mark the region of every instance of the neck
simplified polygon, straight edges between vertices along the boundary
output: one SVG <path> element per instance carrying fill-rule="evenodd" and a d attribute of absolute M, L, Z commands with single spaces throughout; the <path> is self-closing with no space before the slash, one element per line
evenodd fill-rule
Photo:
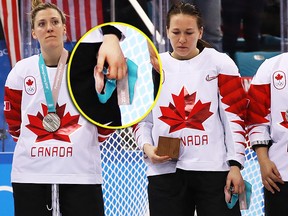
<path fill-rule="evenodd" d="M 186 56 L 180 56 L 178 55 L 173 51 L 171 54 L 172 57 L 177 59 L 180 60 L 188 60 L 193 58 L 199 54 L 199 49 L 197 48 L 196 47 L 195 51 Z"/>
<path fill-rule="evenodd" d="M 46 66 L 53 66 L 58 65 L 59 60 L 61 56 L 63 49 L 63 47 L 58 48 L 53 50 L 45 50 L 41 49 L 41 52 L 43 56 Z"/>

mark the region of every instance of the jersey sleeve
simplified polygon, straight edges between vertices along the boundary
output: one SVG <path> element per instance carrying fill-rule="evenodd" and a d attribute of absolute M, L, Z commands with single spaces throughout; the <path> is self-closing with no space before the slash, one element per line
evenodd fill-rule
<path fill-rule="evenodd" d="M 144 119 L 137 124 L 133 126 L 133 132 L 136 142 L 140 149 L 143 149 L 144 144 L 149 144 L 153 145 L 152 131 L 153 123 L 153 116 L 151 111 Z"/>
<path fill-rule="evenodd" d="M 98 134 L 98 140 L 101 144 L 102 143 L 108 139 L 112 133 L 116 132 L 114 131 L 116 130 L 112 129 L 103 128 L 99 126 L 97 126 Z"/>
<path fill-rule="evenodd" d="M 271 114 L 270 110 L 271 104 L 271 93 L 270 88 L 271 80 L 268 72 L 269 70 L 269 65 L 266 60 L 259 68 L 256 74 L 253 78 L 250 87 L 248 91 L 248 98 L 249 102 L 247 110 L 247 120 L 248 134 L 251 145 L 254 147 L 257 145 L 269 145 L 269 141 L 271 140 L 270 135 L 270 126 Z"/>
<path fill-rule="evenodd" d="M 245 157 L 246 139 L 245 124 L 244 120 L 246 115 L 247 100 L 246 93 L 242 85 L 241 78 L 237 66 L 229 59 L 226 63 L 222 68 L 218 76 L 219 100 L 219 110 L 220 116 L 224 129 L 224 136 L 227 152 L 227 162 L 229 165 L 229 161 L 236 161 L 240 163 L 243 168 Z"/>
<path fill-rule="evenodd" d="M 10 72 L 8 76 L 5 84 L 4 97 L 4 114 L 6 121 L 8 125 L 8 131 L 14 140 L 16 142 L 17 142 L 20 135 L 21 121 L 21 112 L 22 90 L 22 86 L 17 76 L 16 75 L 14 67 L 11 72 Z"/>

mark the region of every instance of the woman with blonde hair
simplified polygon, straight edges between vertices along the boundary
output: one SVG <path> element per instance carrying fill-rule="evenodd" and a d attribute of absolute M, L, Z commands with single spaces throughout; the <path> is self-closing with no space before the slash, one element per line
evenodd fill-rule
<path fill-rule="evenodd" d="M 4 111 L 9 128 L 9 132 L 17 143 L 14 154 L 11 177 L 14 197 L 15 215 L 30 216 L 61 215 L 65 216 L 94 215 L 104 216 L 104 209 L 102 189 L 101 161 L 99 143 L 107 138 L 111 130 L 96 127 L 81 116 L 71 101 L 67 87 L 66 76 L 67 63 L 70 55 L 64 47 L 63 39 L 66 32 L 65 15 L 57 6 L 51 3 L 44 3 L 37 1 L 32 1 L 31 20 L 32 34 L 33 38 L 39 41 L 41 53 L 19 61 L 8 75 L 5 86 L 5 96 L 4 100 L 6 105 Z M 117 62 L 123 62 L 126 68 L 125 59 L 120 58 Z"/>

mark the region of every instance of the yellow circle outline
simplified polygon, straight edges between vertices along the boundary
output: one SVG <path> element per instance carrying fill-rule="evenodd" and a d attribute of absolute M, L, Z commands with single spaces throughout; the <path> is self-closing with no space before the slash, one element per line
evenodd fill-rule
<path fill-rule="evenodd" d="M 100 127 L 106 128 L 109 129 L 123 129 L 129 127 L 136 124 L 145 118 L 151 111 L 155 105 L 159 97 L 161 89 L 162 89 L 163 78 L 162 69 L 162 62 L 161 62 L 159 54 L 155 46 L 148 36 L 143 33 L 142 31 L 135 27 L 129 24 L 120 22 L 108 22 L 94 27 L 85 33 L 76 44 L 73 49 L 68 63 L 67 72 L 67 80 L 68 90 L 73 103 L 82 116 L 92 123 Z M 84 38 L 93 31 L 107 25 L 123 25 L 131 28 L 137 31 L 143 36 L 144 36 L 155 52 L 159 63 L 160 71 L 160 79 L 159 88 L 156 96 L 154 99 L 154 101 L 150 107 L 145 113 L 143 116 L 128 124 L 120 126 L 114 126 L 104 125 L 97 122 L 93 120 L 83 112 L 81 108 L 78 105 L 75 99 L 71 88 L 70 77 L 70 69 L 73 57 L 76 50 L 79 45 Z"/>

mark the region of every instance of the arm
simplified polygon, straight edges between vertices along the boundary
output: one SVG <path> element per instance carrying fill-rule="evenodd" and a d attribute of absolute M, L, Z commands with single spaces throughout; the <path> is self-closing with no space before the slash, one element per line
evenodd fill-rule
<path fill-rule="evenodd" d="M 227 151 L 227 162 L 230 167 L 230 170 L 227 176 L 226 187 L 229 188 L 233 185 L 234 189 L 234 193 L 242 193 L 245 187 L 243 179 L 240 170 L 244 167 L 245 153 L 246 141 L 245 136 L 246 136 L 244 120 L 247 104 L 246 94 L 242 85 L 238 70 L 234 63 L 227 59 L 226 63 L 222 70 L 227 74 L 219 74 L 218 78 L 219 96 L 219 107 L 220 117 L 224 127 L 224 135 L 225 143 Z"/>
<path fill-rule="evenodd" d="M 134 125 L 133 130 L 134 135 L 136 142 L 140 148 L 141 149 L 143 150 L 145 154 L 149 159 L 152 163 L 162 163 L 172 159 L 168 156 L 160 156 L 156 155 L 157 147 L 153 145 L 152 133 L 153 121 L 152 113 L 148 113 L 150 114 L 144 119 L 136 125 Z"/>
<path fill-rule="evenodd" d="M 260 167 L 262 182 L 266 189 L 272 193 L 276 190 L 279 191 L 279 187 L 275 184 L 278 182 L 282 184 L 284 183 L 276 166 L 269 158 L 268 152 L 272 142 L 270 135 L 271 115 L 271 97 L 270 82 L 269 65 L 265 61 L 259 68 L 251 83 L 248 94 L 249 103 L 247 111 L 247 124 L 249 135 L 249 139 L 251 144 L 253 148 L 256 152 L 258 160 Z"/>
<path fill-rule="evenodd" d="M 102 27 L 103 37 L 103 42 L 98 52 L 97 63 L 96 72 L 98 73 L 102 73 L 105 61 L 109 65 L 108 69 L 109 73 L 106 78 L 113 79 L 121 79 L 126 75 L 127 71 L 127 67 L 125 58 L 119 43 L 122 37 L 122 35 L 121 31 L 117 28 L 113 26 L 106 26 Z"/>
<path fill-rule="evenodd" d="M 282 184 L 284 184 L 284 183 L 276 166 L 269 158 L 268 153 L 268 147 L 266 146 L 262 146 L 260 147 L 256 147 L 255 149 L 260 167 L 261 174 L 262 178 L 262 182 L 266 189 L 272 193 L 274 194 L 275 192 L 274 190 L 280 191 L 279 187 L 276 184 L 276 182 L 278 182 Z"/>
<path fill-rule="evenodd" d="M 18 88 L 17 80 L 18 81 L 16 77 L 13 77 L 14 73 L 11 71 L 7 78 L 5 86 L 4 99 L 4 114 L 6 121 L 8 125 L 8 131 L 11 135 L 13 138 L 15 142 L 17 142 L 20 135 L 21 119 L 21 108 L 22 92 L 23 91 Z"/>

